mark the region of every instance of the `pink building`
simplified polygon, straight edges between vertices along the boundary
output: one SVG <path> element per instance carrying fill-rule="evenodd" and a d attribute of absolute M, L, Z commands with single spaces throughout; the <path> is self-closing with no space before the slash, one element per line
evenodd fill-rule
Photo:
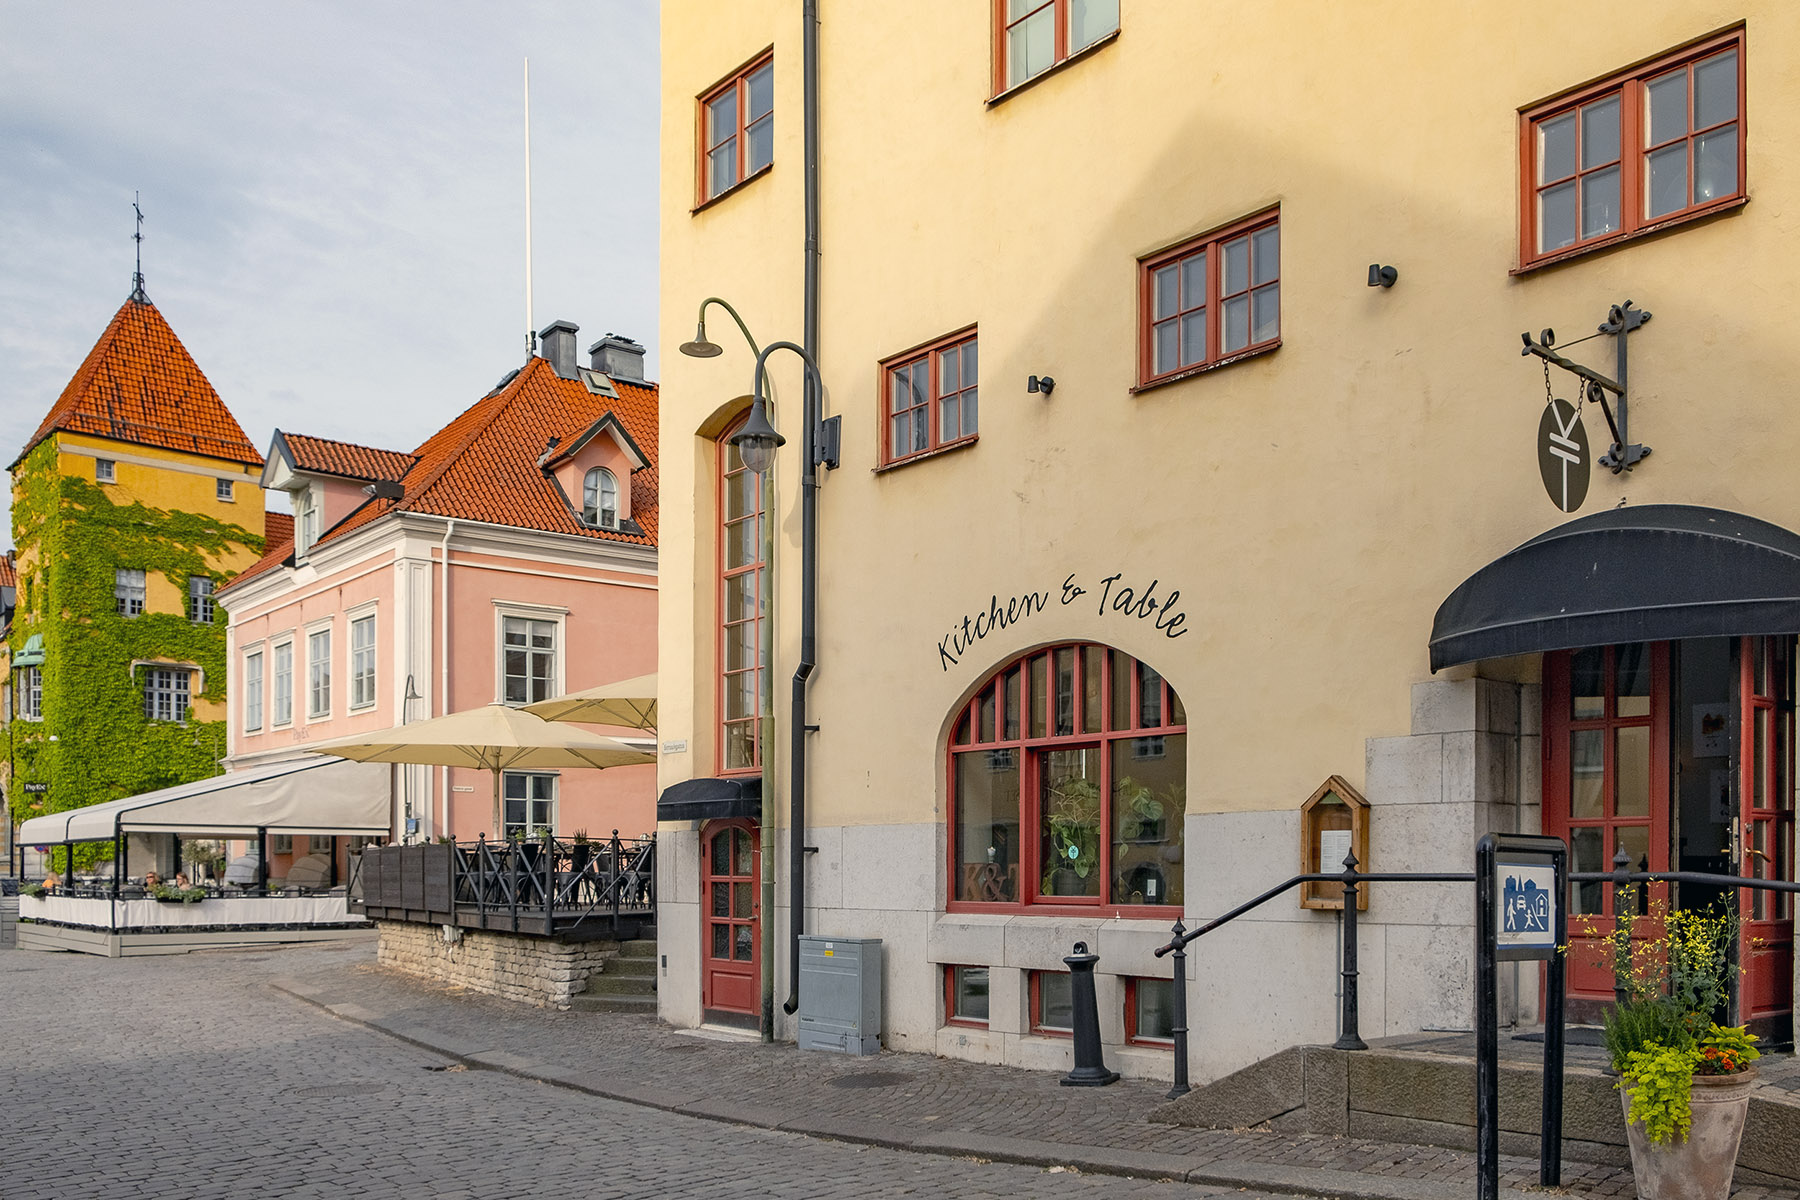
<path fill-rule="evenodd" d="M 592 367 L 577 365 L 576 325 L 559 321 L 544 329 L 540 354 L 409 454 L 276 431 L 261 485 L 289 494 L 294 516 L 292 537 L 278 544 L 273 523 L 267 554 L 218 593 L 229 614 L 229 770 L 295 757 L 310 742 L 385 728 L 495 702 L 521 704 L 656 671 L 658 388 L 643 379 L 641 346 L 610 335 L 590 347 Z M 600 771 L 508 772 L 503 779 L 504 826 L 550 826 L 557 834 L 636 835 L 655 830 L 655 768 L 649 765 Z M 397 766 L 392 770 L 396 835 L 494 837 L 491 775 L 462 769 Z M 286 864 L 279 846 L 271 852 L 270 874 L 280 876 Z M 638 740 L 640 732 L 600 730 Z"/>

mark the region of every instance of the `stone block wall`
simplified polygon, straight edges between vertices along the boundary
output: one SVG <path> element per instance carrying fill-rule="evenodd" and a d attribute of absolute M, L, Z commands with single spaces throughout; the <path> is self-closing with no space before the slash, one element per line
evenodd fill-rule
<path fill-rule="evenodd" d="M 554 939 L 475 929 L 458 929 L 447 938 L 445 926 L 397 921 L 379 921 L 378 962 L 419 977 L 543 1007 L 568 1008 L 570 997 L 586 990 L 590 976 L 600 974 L 617 947 L 611 942 L 565 942 Z"/>

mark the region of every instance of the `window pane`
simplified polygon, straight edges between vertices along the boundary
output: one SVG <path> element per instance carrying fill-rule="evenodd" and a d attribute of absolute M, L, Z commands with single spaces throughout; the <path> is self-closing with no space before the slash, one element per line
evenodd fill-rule
<path fill-rule="evenodd" d="M 1224 275 L 1221 292 L 1227 295 L 1245 290 L 1248 286 L 1249 238 L 1241 237 L 1224 244 Z"/>
<path fill-rule="evenodd" d="M 1571 872 L 1583 873 L 1611 870 L 1610 863 L 1605 861 L 1602 830 L 1597 828 L 1579 828 L 1571 831 Z M 1585 882 L 1573 885 L 1572 908 L 1575 913 L 1595 914 L 1601 911 L 1603 889 L 1608 886 L 1599 882 Z"/>
<path fill-rule="evenodd" d="M 1035 738 L 1045 737 L 1046 659 L 1043 655 L 1036 655 L 1030 660 L 1029 667 L 1030 707 L 1031 715 L 1029 736 Z"/>
<path fill-rule="evenodd" d="M 905 412 L 890 418 L 890 436 L 891 454 L 898 456 L 910 453 L 910 417 Z"/>
<path fill-rule="evenodd" d="M 1571 659 L 1571 713 L 1574 720 L 1594 719 L 1604 715 L 1604 649 L 1593 647 L 1575 651 Z"/>
<path fill-rule="evenodd" d="M 1620 202 L 1620 169 L 1615 166 L 1584 176 L 1581 181 L 1582 233 L 1583 238 L 1595 237 L 1619 229 L 1621 225 Z"/>
<path fill-rule="evenodd" d="M 1755 709 L 1753 723 L 1753 752 L 1751 760 L 1753 781 L 1752 786 L 1752 805 L 1759 809 L 1768 807 L 1766 771 L 1769 709 Z"/>
<path fill-rule="evenodd" d="M 1016 666 L 1005 672 L 1002 683 L 1004 716 L 1002 736 L 1003 740 L 1017 740 L 1020 735 L 1020 691 L 1021 669 Z"/>
<path fill-rule="evenodd" d="M 991 688 L 985 688 L 978 698 L 976 706 L 977 716 L 977 741 L 983 743 L 995 742 L 996 726 L 996 702 L 994 692 Z"/>
<path fill-rule="evenodd" d="M 1643 869 L 1648 857 L 1649 832 L 1648 826 L 1623 826 L 1616 829 L 1616 849 L 1623 849 L 1628 855 L 1630 869 L 1634 871 Z M 1612 863 L 1610 858 L 1603 869 L 1612 870 Z"/>
<path fill-rule="evenodd" d="M 773 120 L 772 116 L 750 126 L 746 131 L 747 143 L 746 174 L 753 174 L 772 163 L 773 139 Z"/>
<path fill-rule="evenodd" d="M 728 719 L 742 719 L 755 715 L 755 675 L 752 671 L 725 676 L 723 683 L 725 697 L 726 715 Z"/>
<path fill-rule="evenodd" d="M 954 1005 L 952 1015 L 959 1019 L 985 1021 L 989 1020 L 989 970 L 985 967 L 955 967 L 954 971 Z"/>
<path fill-rule="evenodd" d="M 1120 651 L 1110 651 L 1112 704 L 1111 728 L 1127 730 L 1135 727 L 1133 708 L 1133 670 L 1134 660 Z"/>
<path fill-rule="evenodd" d="M 1040 888 L 1046 896 L 1098 897 L 1101 893 L 1099 863 L 1101 828 L 1101 761 L 1099 747 L 1039 752 L 1040 787 L 1039 813 L 1043 875 Z"/>
<path fill-rule="evenodd" d="M 1279 275 L 1279 227 L 1271 227 L 1256 232 L 1253 236 L 1253 283 L 1260 284 L 1274 280 Z"/>
<path fill-rule="evenodd" d="M 1648 135 L 1645 146 L 1657 145 L 1683 135 L 1688 131 L 1687 116 L 1687 73 L 1683 68 L 1652 82 L 1647 85 Z"/>
<path fill-rule="evenodd" d="M 1582 730 L 1571 733 L 1570 815 L 1575 819 L 1591 819 L 1603 816 L 1604 748 L 1604 732 L 1600 730 Z"/>
<path fill-rule="evenodd" d="M 756 572 L 747 572 L 728 578 L 725 582 L 725 619 L 727 623 L 734 623 L 752 618 L 757 615 L 755 608 Z M 509 664 L 509 674 L 512 669 Z"/>
<path fill-rule="evenodd" d="M 1202 363 L 1206 359 L 1205 308 L 1200 308 L 1181 317 L 1180 326 L 1181 354 L 1180 365 L 1187 366 Z"/>
<path fill-rule="evenodd" d="M 1247 347 L 1249 339 L 1249 300 L 1247 296 L 1238 296 L 1223 302 L 1223 321 L 1221 333 L 1221 354 L 1230 354 Z"/>
<path fill-rule="evenodd" d="M 958 899 L 996 902 L 1017 900 L 1020 844 L 1020 774 L 1017 750 L 982 750 L 955 755 L 956 859 L 958 867 L 953 884 Z"/>
<path fill-rule="evenodd" d="M 1043 9 L 1008 30 L 1008 63 L 1007 80 L 1008 86 L 1016 85 L 1048 68 L 1053 63 L 1055 32 L 1055 11 L 1053 5 L 1047 5 Z"/>
<path fill-rule="evenodd" d="M 758 523 L 753 517 L 727 524 L 725 532 L 725 569 L 730 570 L 749 566 L 760 559 L 758 540 Z"/>
<path fill-rule="evenodd" d="M 1168 979 L 1137 979 L 1135 983 L 1135 1028 L 1137 1037 L 1147 1039 L 1167 1039 L 1173 1036 L 1174 1021 L 1173 1006 L 1173 982 Z"/>
<path fill-rule="evenodd" d="M 1104 651 L 1100 646 L 1089 646 L 1082 648 L 1083 688 L 1082 728 L 1084 732 L 1102 732 L 1102 695 Z"/>
<path fill-rule="evenodd" d="M 1705 60 L 1694 68 L 1694 128 L 1704 128 L 1735 118 L 1738 109 L 1737 54 L 1735 50 Z"/>
<path fill-rule="evenodd" d="M 744 517 L 753 511 L 756 503 L 756 475 L 746 470 L 739 470 L 727 477 L 726 488 L 726 518 L 731 519 Z"/>
<path fill-rule="evenodd" d="M 940 421 L 939 438 L 942 443 L 952 441 L 961 436 L 961 422 L 960 397 L 952 394 L 940 402 Z"/>
<path fill-rule="evenodd" d="M 1182 361 L 1179 348 L 1180 328 L 1176 320 L 1169 320 L 1156 325 L 1153 331 L 1154 351 L 1154 371 L 1159 374 L 1176 369 Z"/>
<path fill-rule="evenodd" d="M 1056 650 L 1054 655 L 1055 675 L 1055 728 L 1057 736 L 1065 736 L 1074 733 L 1074 650 L 1070 646 Z"/>
<path fill-rule="evenodd" d="M 1575 173 L 1575 117 L 1572 113 L 1538 124 L 1539 169 L 1537 183 L 1541 184 L 1554 180 L 1565 178 Z"/>
<path fill-rule="evenodd" d="M 1653 218 L 1680 210 L 1687 206 L 1687 143 L 1681 142 L 1669 148 L 1648 155 L 1650 180 L 1646 198 L 1646 215 Z"/>
<path fill-rule="evenodd" d="M 736 87 L 731 87 L 708 105 L 708 147 L 716 147 L 733 138 L 737 129 L 737 102 Z"/>
<path fill-rule="evenodd" d="M 974 387 L 978 382 L 978 341 L 972 340 L 961 346 L 962 370 L 963 383 L 965 387 Z"/>
<path fill-rule="evenodd" d="M 1273 339 L 1279 335 L 1279 284 L 1259 288 L 1253 294 L 1253 324 L 1252 341 L 1259 343 Z"/>
<path fill-rule="evenodd" d="M 953 348 L 936 356 L 939 366 L 939 395 L 944 396 L 960 390 L 960 354 Z"/>
<path fill-rule="evenodd" d="M 1694 203 L 1701 204 L 1736 194 L 1738 189 L 1737 172 L 1738 147 L 1736 126 L 1732 126 L 1695 138 L 1695 168 Z"/>
<path fill-rule="evenodd" d="M 752 885 L 748 882 L 739 882 L 732 885 L 733 893 L 733 916 L 746 919 L 750 918 L 752 914 Z"/>
<path fill-rule="evenodd" d="M 1189 256 L 1180 262 L 1182 305 L 1189 308 L 1203 306 L 1207 298 L 1206 283 L 1206 256 L 1203 251 Z"/>
<path fill-rule="evenodd" d="M 1539 252 L 1547 252 L 1570 245 L 1575 241 L 1575 186 L 1572 182 L 1547 189 L 1539 195 Z"/>
<path fill-rule="evenodd" d="M 978 432 L 978 389 L 971 387 L 963 395 L 962 435 L 971 436 Z"/>
<path fill-rule="evenodd" d="M 739 624 L 727 626 L 724 633 L 726 667 L 728 671 L 746 670 L 758 664 L 757 641 L 757 622 L 746 622 Z"/>
<path fill-rule="evenodd" d="M 753 935 L 750 925 L 735 925 L 734 952 L 734 961 L 751 961 L 753 957 Z"/>
<path fill-rule="evenodd" d="M 1154 728 L 1162 725 L 1161 676 L 1152 668 L 1140 662 L 1138 686 L 1138 722 L 1141 727 Z"/>
<path fill-rule="evenodd" d="M 748 78 L 748 106 L 746 119 L 747 123 L 753 123 L 770 114 L 773 106 L 773 67 L 771 62 L 751 73 Z"/>
<path fill-rule="evenodd" d="M 1112 780 L 1111 823 L 1113 848 L 1111 901 L 1118 904 L 1181 905 L 1184 895 L 1182 866 L 1185 817 L 1186 735 L 1172 734 L 1112 742 Z"/>
<path fill-rule="evenodd" d="M 1637 726 L 1616 729 L 1615 760 L 1616 783 L 1615 788 L 1616 815 L 1622 817 L 1643 817 L 1649 814 L 1649 727 Z"/>
<path fill-rule="evenodd" d="M 1620 157 L 1619 96 L 1614 95 L 1581 108 L 1581 162 L 1584 169 L 1612 162 Z"/>
<path fill-rule="evenodd" d="M 912 404 L 910 374 L 913 366 L 909 364 L 894 369 L 890 376 L 890 412 L 896 414 L 906 412 Z"/>
<path fill-rule="evenodd" d="M 758 727 L 755 719 L 742 722 L 727 724 L 725 728 L 725 748 L 726 770 L 754 767 L 757 763 L 757 745 Z"/>
<path fill-rule="evenodd" d="M 1155 318 L 1161 319 L 1172 316 L 1178 311 L 1179 303 L 1178 286 L 1178 266 L 1173 265 L 1156 270 L 1153 275 L 1153 306 Z"/>
<path fill-rule="evenodd" d="M 1631 643 L 1615 647 L 1615 715 L 1622 717 L 1638 717 L 1650 715 L 1651 668 L 1649 646 L 1645 643 Z"/>
<path fill-rule="evenodd" d="M 1063 1030 L 1073 1028 L 1071 976 L 1065 972 L 1042 972 L 1038 974 L 1039 984 L 1039 1027 Z"/>
<path fill-rule="evenodd" d="M 1079 50 L 1091 44 L 1119 27 L 1119 0 L 1071 0 L 1069 7 L 1070 28 L 1068 42 L 1071 52 Z"/>
<path fill-rule="evenodd" d="M 711 947 L 711 957 L 717 959 L 729 959 L 730 933 L 730 924 L 714 924 L 712 928 Z"/>
<path fill-rule="evenodd" d="M 737 183 L 736 138 L 731 138 L 708 154 L 708 196 L 715 196 Z"/>

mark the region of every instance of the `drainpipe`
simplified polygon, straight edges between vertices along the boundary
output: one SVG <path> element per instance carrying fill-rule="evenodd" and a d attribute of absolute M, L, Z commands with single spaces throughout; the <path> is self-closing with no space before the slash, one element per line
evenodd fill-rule
<path fill-rule="evenodd" d="M 442 567 L 442 615 L 440 629 L 440 716 L 450 713 L 450 695 L 451 663 L 449 650 L 450 642 L 451 612 L 449 543 L 456 524 L 453 518 L 446 521 L 440 545 L 440 555 Z M 451 785 L 450 768 L 446 766 L 440 769 L 443 799 L 443 817 L 442 832 L 447 835 L 451 828 Z"/>
<path fill-rule="evenodd" d="M 807 686 L 816 663 L 817 505 L 816 423 L 823 403 L 813 371 L 804 374 L 803 434 L 801 650 L 792 685 L 790 773 L 791 777 L 790 850 L 790 996 L 782 1008 L 789 1016 L 797 1012 L 800 974 L 800 938 L 804 931 Z M 819 167 L 818 0 L 803 0 L 803 97 L 805 214 L 804 219 L 804 348 L 813 363 L 817 364 L 819 312 L 819 236 L 820 226 Z"/>

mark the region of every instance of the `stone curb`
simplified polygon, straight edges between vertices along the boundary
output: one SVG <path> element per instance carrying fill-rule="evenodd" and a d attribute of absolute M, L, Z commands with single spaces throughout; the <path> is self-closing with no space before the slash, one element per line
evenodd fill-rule
<path fill-rule="evenodd" d="M 833 1120 L 790 1118 L 767 1106 L 753 1106 L 604 1077 L 590 1070 L 545 1064 L 511 1052 L 463 1041 L 414 1022 L 387 1018 L 356 1004 L 335 1002 L 320 990 L 293 978 L 276 978 L 271 987 L 336 1017 L 479 1070 L 491 1070 L 620 1102 L 698 1118 L 903 1151 L 1042 1167 L 1070 1166 L 1084 1173 L 1253 1189 L 1243 1200 L 1267 1193 L 1316 1197 L 1326 1200 L 1466 1200 L 1466 1187 L 1336 1169 L 1229 1160 L 1194 1167 L 1185 1156 L 946 1130 L 918 1130 L 851 1119 Z M 1500 1195 L 1511 1200 L 1528 1200 L 1546 1193 L 1503 1188 Z"/>

